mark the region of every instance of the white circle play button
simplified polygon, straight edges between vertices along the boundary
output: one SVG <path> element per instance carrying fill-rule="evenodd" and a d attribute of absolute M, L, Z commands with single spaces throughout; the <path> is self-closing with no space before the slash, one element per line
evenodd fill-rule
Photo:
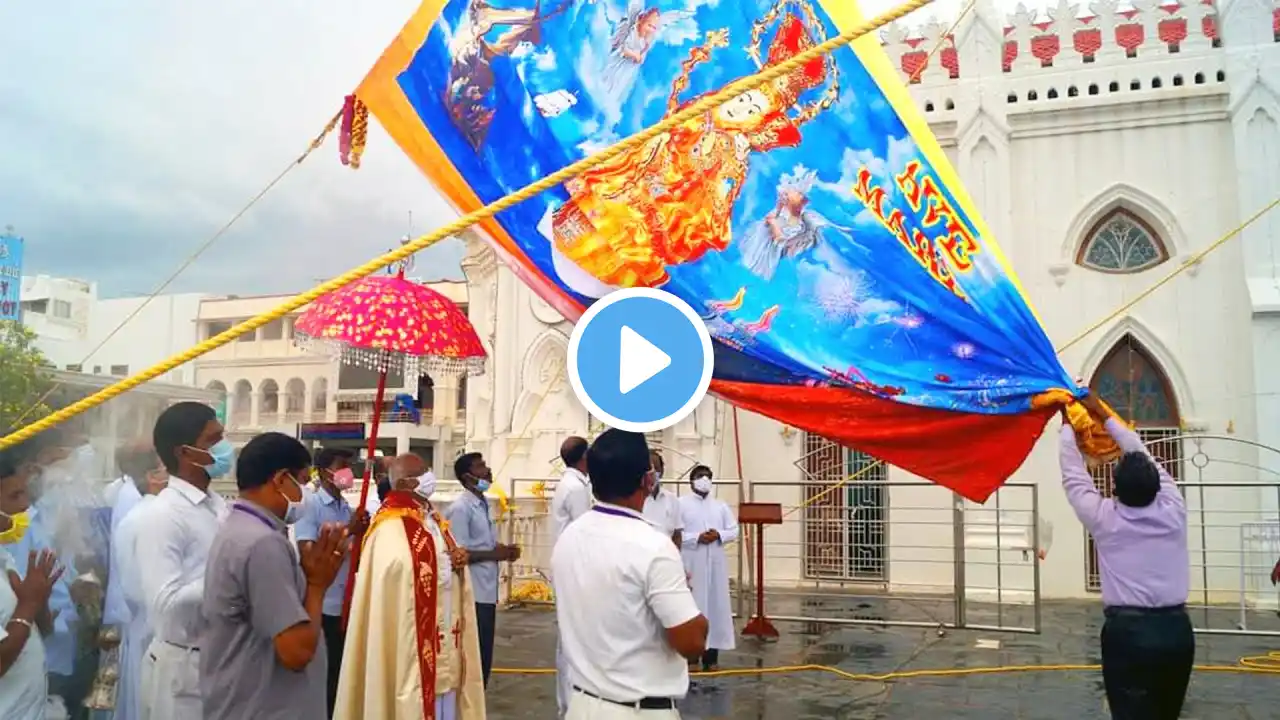
<path fill-rule="evenodd" d="M 711 338 L 703 322 L 687 303 L 664 291 L 647 288 L 633 288 L 613 292 L 593 304 L 576 323 L 568 347 L 568 372 L 576 396 L 592 415 L 609 426 L 633 432 L 653 432 L 673 426 L 688 415 L 704 397 L 710 385 L 714 361 Z"/>

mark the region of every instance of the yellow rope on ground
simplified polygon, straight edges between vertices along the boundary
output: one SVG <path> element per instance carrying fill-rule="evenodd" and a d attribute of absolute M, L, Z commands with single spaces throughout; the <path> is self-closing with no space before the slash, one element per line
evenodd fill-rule
<path fill-rule="evenodd" d="M 289 174 L 292 170 L 300 165 L 314 152 L 322 146 L 326 138 L 336 127 L 342 115 L 339 111 L 309 144 L 306 150 L 283 169 L 214 233 L 191 253 L 178 268 L 174 271 L 88 353 L 84 357 L 78 365 L 82 366 L 88 364 L 94 355 L 98 352 L 174 281 L 183 272 L 189 267 L 239 220 Z M 10 429 L 17 428 L 27 417 L 64 384 L 58 381 L 10 424 Z"/>
<path fill-rule="evenodd" d="M 320 297 L 384 268 L 547 190 L 554 188 L 584 172 L 648 142 L 670 129 L 710 111 L 737 96 L 790 74 L 815 59 L 830 53 L 929 4 L 935 0 L 909 0 L 878 16 L 775 65 L 768 66 L 756 74 L 742 78 L 691 104 L 683 110 L 595 155 L 578 161 L 444 226 L 288 300 L 272 310 L 249 319 L 170 358 L 53 413 L 0 439 L 0 449 L 12 446 L 226 344 L 241 336 L 306 305 Z"/>
<path fill-rule="evenodd" d="M 863 682 L 887 682 L 921 678 L 962 677 L 1019 673 L 1101 671 L 1101 664 L 1063 664 L 1021 665 L 903 670 L 879 674 L 853 673 L 832 666 L 811 664 L 755 668 L 728 669 L 711 671 L 690 672 L 690 676 L 707 678 L 800 673 L 805 672 L 825 672 L 847 680 Z M 1231 673 L 1273 675 L 1280 674 L 1280 665 L 1260 666 L 1251 664 L 1252 658 L 1240 658 L 1237 665 L 1194 665 L 1193 670 L 1197 672 Z M 556 675 L 555 668 L 493 668 L 493 674 L 520 675 Z M 1278 650 L 1269 655 L 1274 658 L 1280 655 Z"/>

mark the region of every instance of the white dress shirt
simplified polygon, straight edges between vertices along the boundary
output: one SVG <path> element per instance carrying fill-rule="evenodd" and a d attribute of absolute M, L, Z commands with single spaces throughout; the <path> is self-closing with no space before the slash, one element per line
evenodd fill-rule
<path fill-rule="evenodd" d="M 552 558 L 552 573 L 561 646 L 574 686 L 605 700 L 631 703 L 647 697 L 680 699 L 686 695 L 689 683 L 687 663 L 667 642 L 664 630 L 687 623 L 700 613 L 688 586 L 681 558 L 670 538 L 655 530 L 637 512 L 601 502 L 567 528 L 555 546 Z"/>
<path fill-rule="evenodd" d="M 104 608 L 103 623 L 109 625 L 122 625 L 130 622 L 131 612 L 127 606 L 124 590 L 124 574 L 122 562 L 132 562 L 133 556 L 131 552 L 127 557 L 114 551 L 120 526 L 125 517 L 136 507 L 143 497 L 131 480 L 124 478 L 122 484 L 117 487 L 112 505 L 110 538 L 113 550 L 110 555 Z"/>
<path fill-rule="evenodd" d="M 143 526 L 138 529 L 137 557 L 142 589 L 146 600 L 148 615 L 157 640 L 182 647 L 195 647 L 203 624 L 201 609 L 205 570 L 210 547 L 227 510 L 226 502 L 215 492 L 205 492 L 179 478 L 170 476 L 167 487 L 160 493 L 143 519 Z"/>
<path fill-rule="evenodd" d="M 551 512 L 555 525 L 555 538 L 559 538 L 567 526 L 592 507 L 593 501 L 589 478 L 576 468 L 567 468 L 558 483 L 552 499 Z"/>
<path fill-rule="evenodd" d="M 643 514 L 646 520 L 668 537 L 672 536 L 675 531 L 683 529 L 682 515 L 678 497 L 673 493 L 664 489 L 659 489 L 657 495 L 646 495 Z"/>

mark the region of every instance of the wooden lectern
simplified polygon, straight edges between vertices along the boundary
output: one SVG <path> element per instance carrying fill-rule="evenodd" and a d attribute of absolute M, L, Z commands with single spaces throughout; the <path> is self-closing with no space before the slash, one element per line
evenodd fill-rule
<path fill-rule="evenodd" d="M 783 523 L 781 504 L 769 503 L 746 503 L 738 505 L 738 524 L 753 526 L 756 542 L 756 598 L 757 606 L 755 614 L 748 622 L 741 633 L 745 636 L 754 636 L 761 639 L 778 638 L 780 634 L 765 615 L 764 602 L 764 550 L 763 533 L 765 525 L 778 525 Z"/>

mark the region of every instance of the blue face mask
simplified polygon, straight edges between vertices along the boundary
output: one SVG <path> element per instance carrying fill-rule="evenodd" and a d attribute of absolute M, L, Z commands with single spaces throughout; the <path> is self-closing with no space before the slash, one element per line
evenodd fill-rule
<path fill-rule="evenodd" d="M 482 493 L 486 492 L 490 488 L 491 484 L 490 480 L 481 478 L 476 479 L 476 487 L 478 491 Z"/>
<path fill-rule="evenodd" d="M 210 479 L 217 479 L 225 476 L 231 471 L 235 457 L 234 448 L 228 440 L 224 439 L 207 449 L 193 448 L 209 454 L 212 459 L 212 463 L 202 466 Z"/>

